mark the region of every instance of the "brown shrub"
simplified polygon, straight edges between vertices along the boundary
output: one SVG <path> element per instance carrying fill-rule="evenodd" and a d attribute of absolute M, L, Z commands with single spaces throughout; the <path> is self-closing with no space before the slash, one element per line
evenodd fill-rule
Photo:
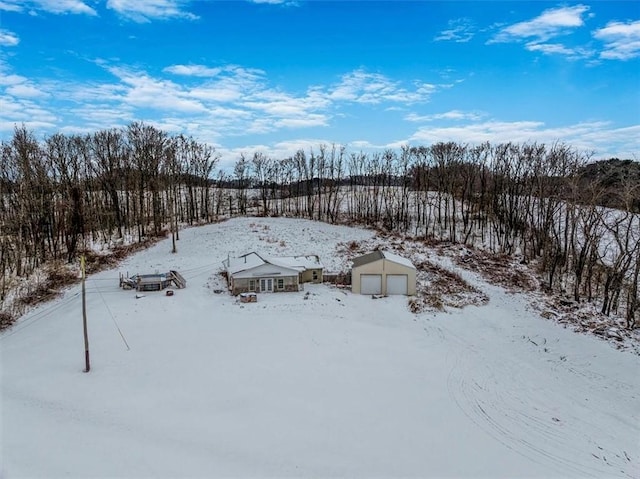
<path fill-rule="evenodd" d="M 348 250 L 353 252 L 357 251 L 359 247 L 359 243 L 357 241 L 353 240 L 348 243 L 347 244 L 346 246 Z"/>
<path fill-rule="evenodd" d="M 528 267 L 519 263 L 513 258 L 504 254 L 496 254 L 472 248 L 466 248 L 465 255 L 453 255 L 454 262 L 459 265 L 478 273 L 487 280 L 493 283 L 504 287 L 512 291 L 535 291 L 538 287 L 538 282 Z"/>
<path fill-rule="evenodd" d="M 15 320 L 15 319 L 9 312 L 5 311 L 0 311 L 0 330 L 2 330 L 12 325 Z"/>

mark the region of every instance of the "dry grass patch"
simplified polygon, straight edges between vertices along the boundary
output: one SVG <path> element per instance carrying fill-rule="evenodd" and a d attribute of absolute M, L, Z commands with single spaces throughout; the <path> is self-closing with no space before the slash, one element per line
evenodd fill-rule
<path fill-rule="evenodd" d="M 463 308 L 470 305 L 479 306 L 487 303 L 489 299 L 486 294 L 463 279 L 459 274 L 433 263 L 429 261 L 423 261 L 416 265 L 417 271 L 417 289 L 416 296 L 410 299 L 409 306 L 412 312 L 417 313 L 430 310 L 443 311 L 446 307 Z"/>
<path fill-rule="evenodd" d="M 539 289 L 539 282 L 535 276 L 529 268 L 508 255 L 491 253 L 481 250 L 473 248 L 465 247 L 462 252 L 455 252 L 447 251 L 444 253 L 451 257 L 455 263 L 464 268 L 480 274 L 484 279 L 493 284 L 497 284 L 512 292 L 531 292 Z"/>
<path fill-rule="evenodd" d="M 150 237 L 140 242 L 127 245 L 119 245 L 104 253 L 100 253 L 89 250 L 84 252 L 86 273 L 91 274 L 105 270 L 113 267 L 129 256 L 137 252 L 148 248 L 164 238 L 160 236 L 156 237 Z"/>
<path fill-rule="evenodd" d="M 41 279 L 32 284 L 28 285 L 17 301 L 20 305 L 29 306 L 37 304 L 41 302 L 50 300 L 58 296 L 63 288 L 72 284 L 78 280 L 78 272 L 73 270 L 69 266 L 59 262 L 53 262 L 45 266 Z"/>

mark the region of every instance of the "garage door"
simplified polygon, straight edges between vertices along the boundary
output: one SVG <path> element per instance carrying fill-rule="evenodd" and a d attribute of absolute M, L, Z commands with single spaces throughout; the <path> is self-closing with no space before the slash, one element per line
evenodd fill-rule
<path fill-rule="evenodd" d="M 406 295 L 408 286 L 408 275 L 386 275 L 387 283 L 387 295 Z"/>
<path fill-rule="evenodd" d="M 382 290 L 382 284 L 381 275 L 362 274 L 360 278 L 361 280 L 361 294 L 381 294 Z"/>

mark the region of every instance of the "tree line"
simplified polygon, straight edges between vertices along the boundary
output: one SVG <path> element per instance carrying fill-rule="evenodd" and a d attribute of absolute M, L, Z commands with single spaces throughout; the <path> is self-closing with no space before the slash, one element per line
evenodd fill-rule
<path fill-rule="evenodd" d="M 175 245 L 182 226 L 208 223 L 234 215 L 293 216 L 334 223 L 361 224 L 419 239 L 451 242 L 481 247 L 497 254 L 518 255 L 523 262 L 536 262 L 548 291 L 566 291 L 574 300 L 596 302 L 604 314 L 624 314 L 628 327 L 636 327 L 639 306 L 640 250 L 639 185 L 632 180 L 620 183 L 614 192 L 584 174 L 591 157 L 564 144 L 486 144 L 471 146 L 450 142 L 374 153 L 348 152 L 344 146 L 324 145 L 277 160 L 257 151 L 250 157 L 241 154 L 229 172 L 219 169 L 220 157 L 215 148 L 183 135 L 171 135 L 150 125 L 136 121 L 123 128 L 104 130 L 84 135 L 55 134 L 40 141 L 24 126 L 16 127 L 11 140 L 0 142 L 0 300 L 3 304 L 15 278 L 28 277 L 49 261 L 73 262 L 78 254 L 94 246 L 143 241 L 171 234 Z M 612 202 L 613 194 L 618 210 L 601 206 Z"/>

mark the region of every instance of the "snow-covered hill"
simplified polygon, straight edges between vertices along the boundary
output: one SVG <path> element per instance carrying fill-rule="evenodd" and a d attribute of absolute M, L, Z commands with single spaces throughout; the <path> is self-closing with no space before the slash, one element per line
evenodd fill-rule
<path fill-rule="evenodd" d="M 372 231 L 286 218 L 238 218 L 214 225 L 184 230 L 175 255 L 168 240 L 129 258 L 116 269 L 88 277 L 87 300 L 92 370 L 85 375 L 80 287 L 73 287 L 61 298 L 37 308 L 0 336 L 2 367 L 2 411 L 1 468 L 3 477 L 267 477 L 640 477 L 640 357 L 589 336 L 576 334 L 538 316 L 525 297 L 486 283 L 429 250 L 420 251 L 420 259 L 451 268 L 490 300 L 485 305 L 412 314 L 406 297 L 371 298 L 326 285 L 305 285 L 305 292 L 260 295 L 257 303 L 241 304 L 228 294 L 213 292 L 225 287 L 219 273 L 223 258 L 254 251 L 277 255 L 318 254 L 329 271 L 347 269 L 354 244 L 363 249 L 394 240 L 378 238 Z M 171 296 L 120 290 L 118 275 L 171 270 L 181 271 L 189 285 Z"/>

